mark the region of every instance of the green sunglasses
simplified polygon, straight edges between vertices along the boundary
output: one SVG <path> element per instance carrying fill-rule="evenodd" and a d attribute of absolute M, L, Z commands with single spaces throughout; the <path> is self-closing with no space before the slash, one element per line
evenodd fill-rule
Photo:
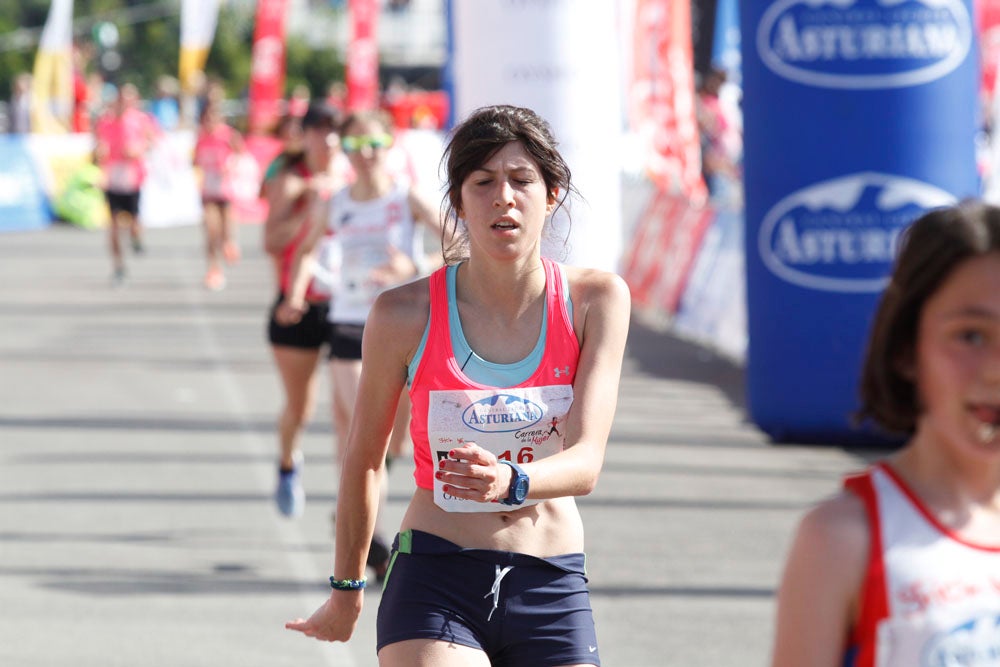
<path fill-rule="evenodd" d="M 359 151 L 367 147 L 373 149 L 389 148 L 393 142 L 392 136 L 386 133 L 381 133 L 383 134 L 347 136 L 341 138 L 341 148 L 347 153 L 351 153 Z"/>

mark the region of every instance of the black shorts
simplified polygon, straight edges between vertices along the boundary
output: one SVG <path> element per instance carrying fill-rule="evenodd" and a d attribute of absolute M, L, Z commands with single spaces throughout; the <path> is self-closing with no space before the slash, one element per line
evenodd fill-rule
<path fill-rule="evenodd" d="M 329 341 L 330 345 L 329 354 L 329 359 L 354 360 L 360 360 L 362 356 L 362 340 L 364 328 L 364 324 L 331 323 L 329 331 Z"/>
<path fill-rule="evenodd" d="M 311 304 L 298 323 L 288 326 L 283 326 L 276 321 L 275 314 L 277 307 L 284 298 L 284 294 L 279 294 L 270 311 L 270 317 L 268 327 L 268 339 L 272 345 L 314 350 L 318 349 L 328 342 L 330 325 L 327 320 L 329 308 L 329 304 L 325 302 Z"/>
<path fill-rule="evenodd" d="M 412 529 L 398 534 L 395 541 L 377 615 L 377 648 L 409 639 L 428 639 L 444 641 L 484 650 L 494 667 L 508 666 L 581 664 L 600 665 L 596 633 L 584 569 L 585 557 L 582 553 L 567 554 L 544 559 L 512 552 L 463 548 L 437 536 Z"/>
<path fill-rule="evenodd" d="M 139 200 L 140 194 L 138 191 L 134 192 L 116 192 L 106 191 L 105 193 L 111 213 L 124 212 L 131 214 L 133 216 L 137 216 L 139 211 Z"/>

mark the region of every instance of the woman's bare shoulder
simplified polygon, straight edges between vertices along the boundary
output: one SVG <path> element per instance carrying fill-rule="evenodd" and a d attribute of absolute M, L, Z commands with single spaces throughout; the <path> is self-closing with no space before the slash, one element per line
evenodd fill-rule
<path fill-rule="evenodd" d="M 812 557 L 825 559 L 846 569 L 848 573 L 857 574 L 862 571 L 867 560 L 870 541 L 870 520 L 862 501 L 856 494 L 842 490 L 835 495 L 818 503 L 803 516 L 798 527 L 798 537 L 804 548 L 810 551 Z"/>
<path fill-rule="evenodd" d="M 570 288 L 574 303 L 603 302 L 617 303 L 630 301 L 630 292 L 628 286 L 623 278 L 617 274 L 612 272 L 593 268 L 563 265 L 562 269 L 565 273 Z"/>
<path fill-rule="evenodd" d="M 430 302 L 429 291 L 429 278 L 423 277 L 387 290 L 379 295 L 372 309 L 366 328 L 376 330 L 386 344 L 400 344 L 406 347 L 417 347 L 429 319 Z"/>

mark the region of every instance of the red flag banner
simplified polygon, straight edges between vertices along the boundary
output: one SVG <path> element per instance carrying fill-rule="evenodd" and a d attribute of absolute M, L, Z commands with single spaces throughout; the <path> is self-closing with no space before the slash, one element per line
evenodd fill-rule
<path fill-rule="evenodd" d="M 987 99 L 992 99 L 996 82 L 997 72 L 1000 65 L 1000 0 L 977 0 L 976 4 L 978 29 L 980 36 L 980 50 L 982 78 L 982 89 Z"/>
<path fill-rule="evenodd" d="M 686 196 L 657 191 L 638 220 L 635 232 L 623 262 L 623 275 L 630 288 L 634 305 L 638 308 L 672 316 L 677 312 L 690 273 L 705 235 L 715 216 L 715 210 L 709 206 L 694 206 Z"/>
<path fill-rule="evenodd" d="M 690 3 L 673 0 L 637 0 L 635 5 L 633 69 L 629 93 L 629 114 L 631 127 L 651 149 L 646 161 L 646 168 L 650 178 L 659 189 L 669 192 L 681 192 L 695 203 L 705 203 L 707 191 L 701 175 L 700 144 L 696 119 Z"/>
<path fill-rule="evenodd" d="M 288 0 L 259 0 L 256 17 L 249 88 L 248 113 L 248 128 L 251 133 L 265 133 L 275 125 L 281 112 L 281 106 L 285 77 L 285 28 Z"/>
<path fill-rule="evenodd" d="M 347 91 L 347 110 L 370 110 L 378 108 L 378 50 L 376 32 L 379 3 L 375 0 L 350 0 L 349 9 L 351 26 L 345 75 Z"/>

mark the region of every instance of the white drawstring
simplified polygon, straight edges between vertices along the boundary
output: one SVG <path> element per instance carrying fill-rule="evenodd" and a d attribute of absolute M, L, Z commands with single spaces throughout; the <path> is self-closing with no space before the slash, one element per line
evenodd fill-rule
<path fill-rule="evenodd" d="M 514 568 L 511 566 L 502 567 L 499 565 L 495 565 L 495 579 L 490 591 L 482 597 L 484 598 L 492 596 L 493 598 L 493 605 L 486 621 L 490 622 L 493 612 L 497 610 L 498 606 L 500 590 L 500 584 L 505 575 Z"/>

